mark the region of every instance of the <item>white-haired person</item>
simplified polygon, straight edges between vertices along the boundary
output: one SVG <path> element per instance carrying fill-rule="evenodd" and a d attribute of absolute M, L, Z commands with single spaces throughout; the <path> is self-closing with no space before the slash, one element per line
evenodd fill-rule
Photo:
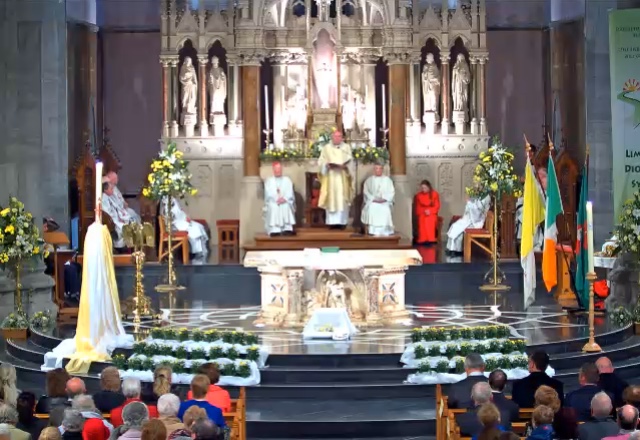
<path fill-rule="evenodd" d="M 17 398 L 20 392 L 17 388 L 17 376 L 15 367 L 11 364 L 7 363 L 2 363 L 0 366 L 0 399 L 11 406 L 15 407 L 17 402 Z"/>
<path fill-rule="evenodd" d="M 142 402 L 141 395 L 141 383 L 139 379 L 131 377 L 123 380 L 122 385 L 122 392 L 124 395 L 126 400 L 122 405 L 112 410 L 110 416 L 111 422 L 116 428 L 124 424 L 123 410 L 129 403 L 138 402 Z M 149 418 L 158 418 L 158 413 L 155 405 L 148 405 Z"/>
<path fill-rule="evenodd" d="M 86 394 L 82 394 L 75 397 L 72 402 L 72 409 L 79 411 L 85 420 L 83 431 L 83 436 L 85 439 L 98 440 L 107 440 L 113 430 L 112 424 L 104 419 L 102 415 L 97 409 L 92 397 Z"/>
<path fill-rule="evenodd" d="M 80 411 L 69 408 L 64 411 L 62 422 L 58 430 L 62 433 L 62 440 L 83 440 L 83 432 L 85 420 Z"/>
<path fill-rule="evenodd" d="M 185 424 L 179 419 L 177 415 L 179 411 L 181 402 L 179 398 L 173 394 L 169 393 L 163 395 L 158 399 L 157 406 L 160 421 L 165 425 L 167 433 L 167 439 L 174 431 L 186 429 Z"/>
<path fill-rule="evenodd" d="M 18 421 L 18 414 L 17 410 L 13 407 L 3 402 L 0 406 L 0 424 L 7 424 L 10 431 L 11 440 L 31 440 L 31 436 L 29 433 L 16 428 L 15 426 Z"/>

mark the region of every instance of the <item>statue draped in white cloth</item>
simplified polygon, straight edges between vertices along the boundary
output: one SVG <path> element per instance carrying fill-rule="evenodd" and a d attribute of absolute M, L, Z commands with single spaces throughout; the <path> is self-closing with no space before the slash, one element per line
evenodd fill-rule
<path fill-rule="evenodd" d="M 273 176 L 268 178 L 265 182 L 264 187 L 265 201 L 264 203 L 263 214 L 265 225 L 265 231 L 272 236 L 283 234 L 288 235 L 293 233 L 293 227 L 295 224 L 295 196 L 292 182 L 290 178 L 282 175 L 282 165 L 278 162 L 274 162 L 272 166 L 273 172 Z"/>
<path fill-rule="evenodd" d="M 352 160 L 351 146 L 343 142 L 343 137 L 341 131 L 334 131 L 332 135 L 332 142 L 323 146 L 318 162 L 321 186 L 318 206 L 326 210 L 326 224 L 334 228 L 344 228 L 348 222 L 350 205 L 352 201 L 351 173 L 349 167 Z"/>
<path fill-rule="evenodd" d="M 105 176 L 103 183 L 102 210 L 110 216 L 115 226 L 116 237 L 113 242 L 113 246 L 117 248 L 121 248 L 125 246 L 122 234 L 122 229 L 124 225 L 134 222 L 125 208 L 117 200 L 114 190 L 113 184 Z"/>
<path fill-rule="evenodd" d="M 383 166 L 377 163 L 374 167 L 374 175 L 370 177 L 365 181 L 363 190 L 364 204 L 361 217 L 362 223 L 367 226 L 368 234 L 375 236 L 389 236 L 395 233 L 392 216 L 392 209 L 395 193 L 393 182 L 389 177 L 383 175 Z"/>
<path fill-rule="evenodd" d="M 172 214 L 172 226 L 175 231 L 187 232 L 191 253 L 197 257 L 206 259 L 208 253 L 208 248 L 207 243 L 209 239 L 205 227 L 200 223 L 191 220 L 180 205 L 179 201 L 175 198 L 171 198 L 172 202 L 171 212 Z M 161 210 L 162 214 L 166 219 L 168 215 L 168 205 L 167 198 L 163 198 Z"/>
<path fill-rule="evenodd" d="M 465 112 L 468 110 L 469 90 L 469 86 L 471 79 L 470 70 L 463 53 L 459 53 L 455 64 L 453 68 L 452 81 L 452 91 L 453 111 Z"/>
<path fill-rule="evenodd" d="M 439 100 L 441 88 L 441 77 L 439 68 L 435 63 L 433 53 L 427 53 L 426 58 L 426 62 L 423 68 L 422 75 L 422 86 L 423 96 L 424 112 L 432 112 L 437 114 Z"/>
<path fill-rule="evenodd" d="M 463 249 L 463 245 L 464 231 L 468 228 L 482 228 L 484 224 L 490 205 L 490 196 L 487 196 L 483 199 L 471 198 L 467 201 L 463 216 L 451 225 L 447 233 L 448 238 L 446 248 L 447 251 L 460 253 Z"/>
<path fill-rule="evenodd" d="M 179 73 L 179 80 L 182 87 L 181 94 L 182 116 L 182 122 L 184 125 L 184 116 L 195 116 L 196 112 L 198 81 L 196 71 L 193 65 L 192 59 L 189 57 L 185 57 Z"/>
<path fill-rule="evenodd" d="M 139 214 L 134 211 L 128 204 L 125 200 L 121 192 L 118 187 L 119 180 L 118 175 L 115 171 L 109 171 L 106 176 L 111 184 L 113 185 L 113 193 L 112 197 L 118 206 L 119 209 L 124 209 L 128 214 L 131 221 L 139 223 L 141 222 L 141 218 Z"/>
<path fill-rule="evenodd" d="M 224 105 L 227 98 L 227 76 L 223 69 L 219 64 L 219 57 L 213 56 L 211 60 L 212 66 L 209 73 L 208 80 L 208 84 L 210 99 L 210 115 L 219 114 L 224 114 Z"/>

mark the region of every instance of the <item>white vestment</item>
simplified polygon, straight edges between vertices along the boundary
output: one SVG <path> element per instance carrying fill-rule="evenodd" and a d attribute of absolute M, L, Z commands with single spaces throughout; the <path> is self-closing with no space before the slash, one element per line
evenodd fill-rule
<path fill-rule="evenodd" d="M 192 254 L 201 255 L 206 257 L 208 254 L 207 242 L 209 238 L 204 225 L 194 221 L 190 221 L 187 215 L 180 205 L 177 199 L 172 198 L 172 229 L 175 231 L 187 232 L 191 251 Z M 167 199 L 163 197 L 162 208 L 162 214 L 166 220 L 168 215 L 167 204 Z"/>
<path fill-rule="evenodd" d="M 119 204 L 115 197 L 115 193 L 112 195 L 103 194 L 102 199 L 102 210 L 110 216 L 114 223 L 117 236 L 113 243 L 114 247 L 119 248 L 124 247 L 124 242 L 122 236 L 122 230 L 123 226 L 132 222 L 133 222 L 127 211 L 123 206 Z"/>
<path fill-rule="evenodd" d="M 285 176 L 277 177 L 273 176 L 266 179 L 264 186 L 264 194 L 265 198 L 263 210 L 263 215 L 265 227 L 265 231 L 269 234 L 275 234 L 287 231 L 292 231 L 295 224 L 295 196 L 291 179 Z M 278 204 L 277 202 L 279 198 L 283 198 L 286 203 Z"/>
<path fill-rule="evenodd" d="M 448 238 L 446 250 L 456 252 L 462 252 L 463 246 L 464 231 L 468 228 L 482 228 L 484 224 L 490 205 L 490 195 L 482 199 L 469 199 L 466 204 L 463 216 L 451 225 L 447 233 Z"/>
<path fill-rule="evenodd" d="M 325 209 L 325 224 L 330 225 L 345 225 L 348 223 L 352 192 L 350 176 L 354 175 L 352 167 L 352 153 L 350 145 L 346 143 L 336 145 L 329 143 L 324 146 L 318 159 L 318 164 L 322 177 L 321 181 L 325 182 L 321 188 L 321 194 L 319 206 Z M 347 165 L 347 170 L 329 168 L 329 164 L 342 165 Z"/>
<path fill-rule="evenodd" d="M 141 222 L 141 217 L 133 209 L 126 207 L 125 201 L 123 196 L 117 186 L 113 186 L 113 196 L 115 200 L 120 206 L 123 209 L 127 212 L 130 219 L 134 222 L 139 223 Z"/>
<path fill-rule="evenodd" d="M 369 234 L 376 236 L 389 236 L 395 233 L 392 216 L 392 209 L 395 193 L 393 182 L 388 176 L 371 176 L 365 182 L 363 192 L 364 203 L 361 218 L 362 223 L 368 227 Z M 375 199 L 384 199 L 383 203 L 376 203 Z"/>

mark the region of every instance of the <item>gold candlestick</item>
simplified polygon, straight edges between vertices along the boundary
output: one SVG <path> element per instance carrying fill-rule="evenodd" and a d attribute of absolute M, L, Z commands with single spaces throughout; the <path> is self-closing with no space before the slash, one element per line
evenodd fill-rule
<path fill-rule="evenodd" d="M 387 148 L 388 138 L 389 129 L 387 128 L 380 128 L 380 130 L 382 134 L 383 147 L 386 148 Z"/>
<path fill-rule="evenodd" d="M 510 290 L 510 286 L 502 284 L 504 276 L 499 269 L 498 260 L 498 251 L 497 247 L 498 235 L 498 219 L 499 201 L 498 196 L 494 195 L 494 216 L 493 229 L 492 252 L 492 268 L 485 275 L 485 280 L 490 281 L 480 287 L 480 291 L 495 292 L 501 291 L 502 292 Z"/>
<path fill-rule="evenodd" d="M 586 274 L 586 278 L 589 283 L 589 342 L 585 344 L 582 351 L 588 353 L 597 353 L 602 351 L 601 347 L 595 341 L 595 330 L 594 321 L 595 317 L 594 298 L 594 288 L 593 284 L 597 277 L 595 272 L 590 272 Z"/>

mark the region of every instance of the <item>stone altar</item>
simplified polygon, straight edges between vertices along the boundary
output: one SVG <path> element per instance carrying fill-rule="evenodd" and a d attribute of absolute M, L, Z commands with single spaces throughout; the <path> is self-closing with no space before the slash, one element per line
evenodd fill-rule
<path fill-rule="evenodd" d="M 405 309 L 404 284 L 407 266 L 423 264 L 418 250 L 343 250 L 336 252 L 323 252 L 319 249 L 307 249 L 302 251 L 253 251 L 246 254 L 243 263 L 245 267 L 256 267 L 261 274 L 261 311 L 256 325 L 300 327 L 305 324 L 315 310 L 323 308 L 345 308 L 355 326 L 371 326 L 408 321 L 409 316 Z"/>

